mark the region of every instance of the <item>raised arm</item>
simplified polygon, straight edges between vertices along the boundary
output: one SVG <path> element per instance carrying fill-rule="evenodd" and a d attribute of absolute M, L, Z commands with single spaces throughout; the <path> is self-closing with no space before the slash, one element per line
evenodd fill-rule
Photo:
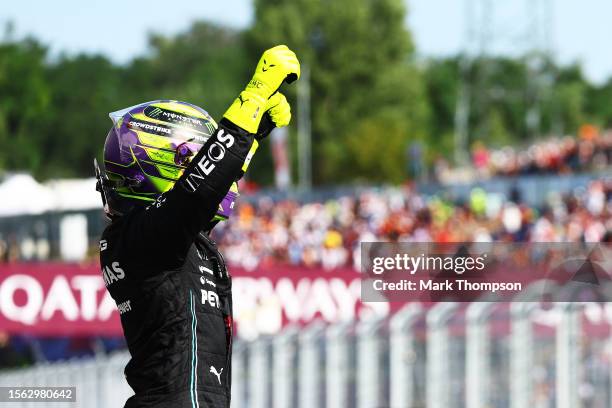
<path fill-rule="evenodd" d="M 232 184 L 242 176 L 258 146 L 259 141 L 268 135 L 273 128 L 288 125 L 291 116 L 290 108 L 285 98 L 278 90 L 283 82 L 292 82 L 299 77 L 299 63 L 294 53 L 285 46 L 278 46 L 264 52 L 252 78 L 224 115 L 216 130 L 192 159 L 182 175 L 173 188 L 160 196 L 144 211 L 137 212 L 125 220 L 127 233 L 126 242 L 132 250 L 150 252 L 152 261 L 162 255 L 181 262 L 198 233 L 211 222 Z"/>

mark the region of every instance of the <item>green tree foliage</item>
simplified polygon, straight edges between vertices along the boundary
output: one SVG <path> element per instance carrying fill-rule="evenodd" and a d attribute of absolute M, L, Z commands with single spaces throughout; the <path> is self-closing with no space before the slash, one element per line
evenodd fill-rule
<path fill-rule="evenodd" d="M 205 23 L 196 23 L 186 32 L 174 37 L 151 36 L 149 56 L 134 59 L 128 66 L 115 65 L 105 57 L 94 55 L 63 56 L 49 63 L 46 48 L 34 40 L 0 43 L 0 169 L 31 171 L 40 178 L 90 176 L 92 172 L 92 158 L 100 156 L 106 135 L 111 126 L 107 113 L 146 101 L 165 98 L 189 101 L 206 109 L 218 119 L 245 83 L 248 76 L 241 34 L 233 30 Z"/>
<path fill-rule="evenodd" d="M 46 48 L 36 41 L 31 39 L 27 39 L 19 42 L 8 42 L 0 45 L 0 168 L 18 168 L 25 169 L 38 167 L 42 160 L 43 152 L 40 145 L 43 141 L 36 131 L 42 117 L 46 116 L 46 110 L 49 106 L 50 94 L 49 84 L 45 77 L 46 71 L 44 60 L 46 53 Z"/>
<path fill-rule="evenodd" d="M 428 110 L 420 73 L 412 62 L 413 43 L 404 23 L 405 12 L 402 0 L 340 0 L 332 2 L 301 0 L 286 2 L 275 0 L 255 0 L 255 23 L 248 33 L 249 49 L 254 60 L 262 50 L 278 43 L 284 43 L 296 50 L 303 64 L 309 66 L 311 73 L 311 100 L 313 143 L 313 175 L 316 183 L 326 183 L 359 179 L 374 181 L 400 181 L 404 176 L 404 153 L 410 141 L 426 138 L 425 126 Z M 293 88 L 288 93 L 295 95 Z"/>
<path fill-rule="evenodd" d="M 125 69 L 123 81 L 126 100 L 122 105 L 138 103 L 142 101 L 167 98 L 187 101 L 203 107 L 215 118 L 219 118 L 240 91 L 248 79 L 247 58 L 242 41 L 241 33 L 234 30 L 203 22 L 194 24 L 188 31 L 174 37 L 152 36 L 150 40 L 151 53 L 145 58 L 137 59 Z"/>
<path fill-rule="evenodd" d="M 92 176 L 91 159 L 101 155 L 103 142 L 111 125 L 106 113 L 145 101 L 164 98 L 183 100 L 202 106 L 218 119 L 247 81 L 262 51 L 275 44 L 285 43 L 296 50 L 302 62 L 310 68 L 314 174 L 316 184 L 353 181 L 399 182 L 406 178 L 408 150 L 413 142 L 420 142 L 427 163 L 440 155 L 452 157 L 454 146 L 454 119 L 462 77 L 470 84 L 469 145 L 479 140 L 488 146 L 529 143 L 533 136 L 526 125 L 525 117 L 530 101 L 539 100 L 541 134 L 573 134 L 586 121 L 602 127 L 612 127 L 612 80 L 600 86 L 587 83 L 579 65 L 559 67 L 546 60 L 540 68 L 548 75 L 548 82 L 535 94 L 528 84 L 529 63 L 523 58 L 495 57 L 471 61 L 462 74 L 459 58 L 438 58 L 415 62 L 413 41 L 405 25 L 405 9 L 403 0 L 336 0 L 332 2 L 309 0 L 255 0 L 255 24 L 243 32 L 203 22 L 195 23 L 189 30 L 174 36 L 151 35 L 149 52 L 124 65 L 118 65 L 100 55 L 85 55 L 49 57 L 46 46 L 32 39 L 0 41 L 0 170 L 23 170 L 33 172 L 39 178 Z M 253 180 L 263 184 L 271 184 L 273 169 L 270 151 L 266 144 L 257 154 L 249 172 Z M 297 121 L 296 86 L 283 87 L 293 105 L 292 144 L 295 151 L 295 130 Z"/>
<path fill-rule="evenodd" d="M 424 70 L 428 100 L 432 113 L 428 130 L 438 136 L 431 138 L 430 149 L 452 155 L 456 104 L 462 79 L 468 84 L 469 102 L 469 144 L 480 140 L 489 146 L 498 147 L 505 145 L 530 143 L 532 137 L 526 124 L 527 109 L 537 97 L 540 119 L 540 134 L 575 134 L 581 124 L 589 121 L 604 126 L 611 126 L 606 117 L 611 119 L 608 101 L 612 93 L 612 86 L 595 87 L 589 84 L 577 64 L 559 68 L 549 61 L 544 61 L 542 70 L 544 77 L 536 92 L 528 84 L 528 63 L 524 58 L 490 57 L 471 61 L 466 71 L 462 74 L 458 57 L 429 60 Z"/>
<path fill-rule="evenodd" d="M 111 123 L 106 113 L 125 106 L 117 105 L 121 98 L 120 69 L 104 57 L 80 55 L 73 58 L 64 57 L 48 67 L 46 77 L 51 93 L 50 102 L 40 122 L 36 133 L 41 139 L 40 147 L 46 158 L 33 169 L 38 176 L 51 175 L 65 177 L 91 175 L 93 158 L 98 156 Z"/>
<path fill-rule="evenodd" d="M 440 155 L 448 156 L 452 155 L 454 131 L 454 121 L 456 105 L 459 89 L 459 60 L 455 58 L 428 60 L 423 70 L 423 78 L 426 90 L 426 96 L 431 113 L 427 124 L 427 128 L 429 133 L 428 146 L 431 153 L 431 158 L 435 158 Z"/>
<path fill-rule="evenodd" d="M 585 102 L 590 121 L 604 128 L 612 128 L 612 77 L 606 83 L 599 87 L 594 86 L 590 86 L 586 89 Z"/>
<path fill-rule="evenodd" d="M 554 87 L 548 87 L 546 94 L 548 98 L 544 100 L 542 105 L 543 129 L 544 133 L 567 134 L 575 134 L 580 126 L 589 120 L 587 102 L 587 92 L 589 88 L 588 82 L 585 78 L 579 65 L 575 64 L 563 67 L 552 67 L 551 69 L 554 73 Z"/>

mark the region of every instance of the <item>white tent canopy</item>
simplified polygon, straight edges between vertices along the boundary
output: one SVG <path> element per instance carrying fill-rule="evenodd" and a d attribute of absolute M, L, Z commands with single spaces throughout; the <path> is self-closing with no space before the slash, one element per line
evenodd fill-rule
<path fill-rule="evenodd" d="M 87 179 L 75 179 L 53 180 L 43 183 L 46 187 L 50 188 L 54 195 L 55 201 L 55 210 L 63 211 L 64 210 L 84 210 L 102 208 L 102 205 L 100 193 L 95 190 L 96 178 L 89 178 Z"/>
<path fill-rule="evenodd" d="M 6 176 L 0 186 L 0 217 L 33 214 L 39 214 L 49 211 L 82 210 L 101 208 L 101 203 L 99 193 L 95 191 L 95 178 L 81 179 L 53 180 L 42 184 L 37 182 L 30 174 L 17 173 Z"/>
<path fill-rule="evenodd" d="M 40 184 L 31 176 L 27 174 L 15 174 L 6 178 L 4 182 L 0 185 L 0 216 L 7 216 L 29 214 L 39 214 L 51 210 L 54 205 L 54 197 L 52 191 L 47 187 Z"/>

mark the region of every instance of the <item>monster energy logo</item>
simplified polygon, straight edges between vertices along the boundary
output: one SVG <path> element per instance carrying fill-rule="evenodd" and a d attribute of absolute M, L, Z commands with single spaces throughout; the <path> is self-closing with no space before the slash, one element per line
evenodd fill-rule
<path fill-rule="evenodd" d="M 160 108 L 156 107 L 154 107 L 156 108 L 145 114 L 148 114 L 146 115 L 152 118 L 157 118 L 160 113 L 162 113 L 162 111 Z"/>
<path fill-rule="evenodd" d="M 216 130 L 214 126 L 210 123 L 212 122 L 207 121 L 206 123 L 205 121 L 205 124 L 208 129 L 210 133 L 210 134 L 214 133 L 215 129 Z"/>
<path fill-rule="evenodd" d="M 191 127 L 194 130 L 204 133 L 208 136 L 215 132 L 215 127 L 208 119 L 200 118 L 186 114 L 172 111 L 163 108 L 152 106 L 147 106 L 144 111 L 145 115 L 151 118 L 163 121 L 172 124 Z"/>

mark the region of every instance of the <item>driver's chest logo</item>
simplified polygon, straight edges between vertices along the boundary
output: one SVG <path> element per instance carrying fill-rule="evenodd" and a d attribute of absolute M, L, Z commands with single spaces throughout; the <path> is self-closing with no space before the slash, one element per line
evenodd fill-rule
<path fill-rule="evenodd" d="M 214 272 L 211 268 L 201 264 L 198 267 L 201 276 L 200 276 L 199 280 L 202 287 L 200 288 L 201 296 L 201 303 L 204 305 L 208 305 L 216 308 L 220 307 L 219 297 L 215 290 L 207 290 L 212 287 L 213 289 L 217 286 L 214 281 Z"/>

